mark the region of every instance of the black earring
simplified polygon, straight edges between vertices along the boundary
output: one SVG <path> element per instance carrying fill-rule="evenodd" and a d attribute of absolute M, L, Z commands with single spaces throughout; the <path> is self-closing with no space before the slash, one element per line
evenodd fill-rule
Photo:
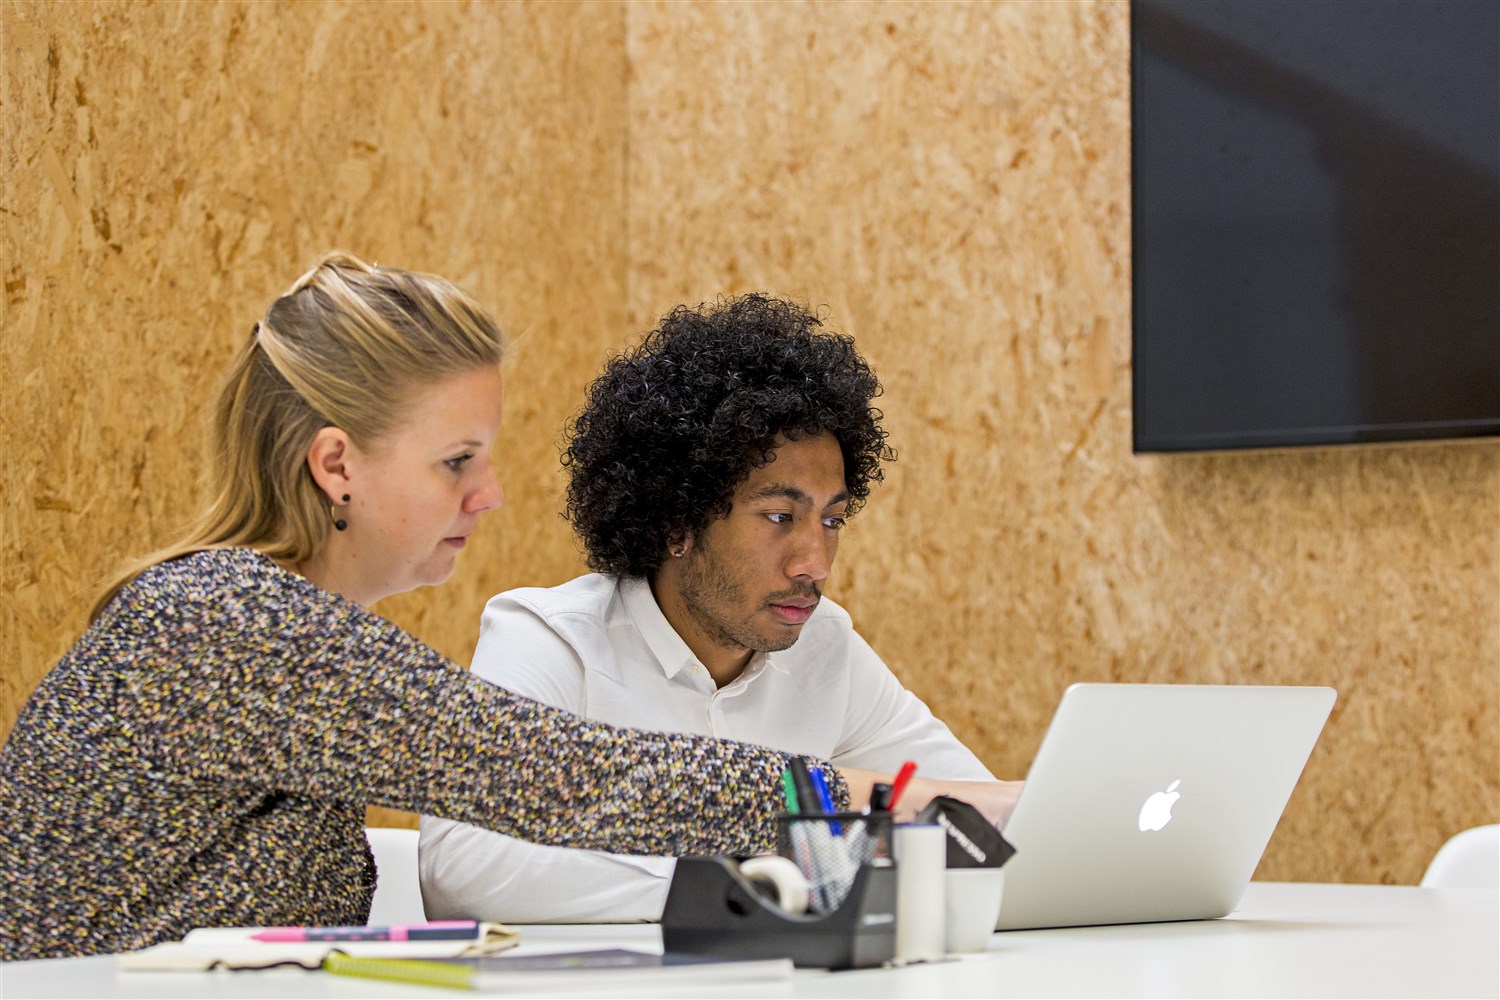
<path fill-rule="evenodd" d="M 330 504 L 330 512 L 335 529 L 341 532 L 346 530 L 348 525 L 346 520 L 337 516 L 336 506 Z M 350 499 L 350 495 L 346 493 L 342 495 L 342 500 L 347 503 Z"/>

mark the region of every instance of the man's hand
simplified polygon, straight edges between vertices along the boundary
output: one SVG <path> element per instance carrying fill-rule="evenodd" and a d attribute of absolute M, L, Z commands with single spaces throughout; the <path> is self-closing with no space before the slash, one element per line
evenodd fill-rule
<path fill-rule="evenodd" d="M 897 804 L 896 817 L 897 822 L 910 822 L 934 797 L 945 796 L 969 803 L 998 828 L 1002 829 L 1009 818 L 1024 783 L 1020 781 L 954 781 L 914 778 Z"/>
<path fill-rule="evenodd" d="M 1024 783 L 1019 781 L 957 781 L 914 778 L 908 785 L 897 805 L 896 818 L 899 822 L 909 821 L 936 796 L 945 795 L 971 804 L 995 826 L 1002 829 L 1009 817 Z M 877 782 L 891 783 L 894 776 L 849 768 L 837 768 L 849 787 L 851 809 L 858 811 L 867 807 L 872 786 Z"/>

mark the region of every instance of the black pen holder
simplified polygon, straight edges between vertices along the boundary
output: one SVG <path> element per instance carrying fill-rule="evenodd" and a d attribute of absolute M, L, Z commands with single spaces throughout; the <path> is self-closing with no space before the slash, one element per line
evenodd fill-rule
<path fill-rule="evenodd" d="M 818 817 L 784 816 L 779 820 L 778 847 L 807 877 L 811 907 L 807 913 L 786 912 L 766 890 L 740 873 L 737 861 L 726 857 L 684 857 L 677 862 L 662 917 L 663 946 L 666 951 L 748 958 L 789 957 L 796 966 L 838 969 L 876 967 L 892 959 L 895 949 L 896 870 L 890 855 L 891 814 L 844 813 Z"/>
<path fill-rule="evenodd" d="M 892 813 L 871 813 L 849 813 L 826 815 L 781 814 L 777 821 L 777 853 L 795 864 L 809 878 L 809 911 L 820 916 L 838 911 L 848 895 L 861 865 L 892 861 Z"/>

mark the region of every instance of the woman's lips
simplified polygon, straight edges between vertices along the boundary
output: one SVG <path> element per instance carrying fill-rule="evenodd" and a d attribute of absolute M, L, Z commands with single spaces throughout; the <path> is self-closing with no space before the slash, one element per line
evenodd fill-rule
<path fill-rule="evenodd" d="M 444 539 L 445 543 L 461 550 L 466 544 L 467 540 L 467 536 L 456 536 Z"/>

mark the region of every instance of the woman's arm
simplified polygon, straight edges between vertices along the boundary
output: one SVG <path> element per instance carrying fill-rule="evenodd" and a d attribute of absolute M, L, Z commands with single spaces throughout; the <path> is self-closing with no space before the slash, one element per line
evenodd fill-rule
<path fill-rule="evenodd" d="M 380 805 L 466 821 L 535 842 L 634 854 L 757 853 L 774 845 L 782 773 L 791 756 L 747 744 L 684 735 L 614 728 L 532 702 L 473 677 L 394 625 L 291 575 L 251 552 L 227 550 L 157 567 L 122 594 L 139 651 L 118 669 L 117 704 L 130 737 L 166 780 L 223 782 L 305 796 Z M 844 781 L 829 764 L 812 762 L 824 770 L 840 806 L 848 800 Z M 202 579 L 182 564 L 196 561 L 216 566 L 231 581 Z"/>

